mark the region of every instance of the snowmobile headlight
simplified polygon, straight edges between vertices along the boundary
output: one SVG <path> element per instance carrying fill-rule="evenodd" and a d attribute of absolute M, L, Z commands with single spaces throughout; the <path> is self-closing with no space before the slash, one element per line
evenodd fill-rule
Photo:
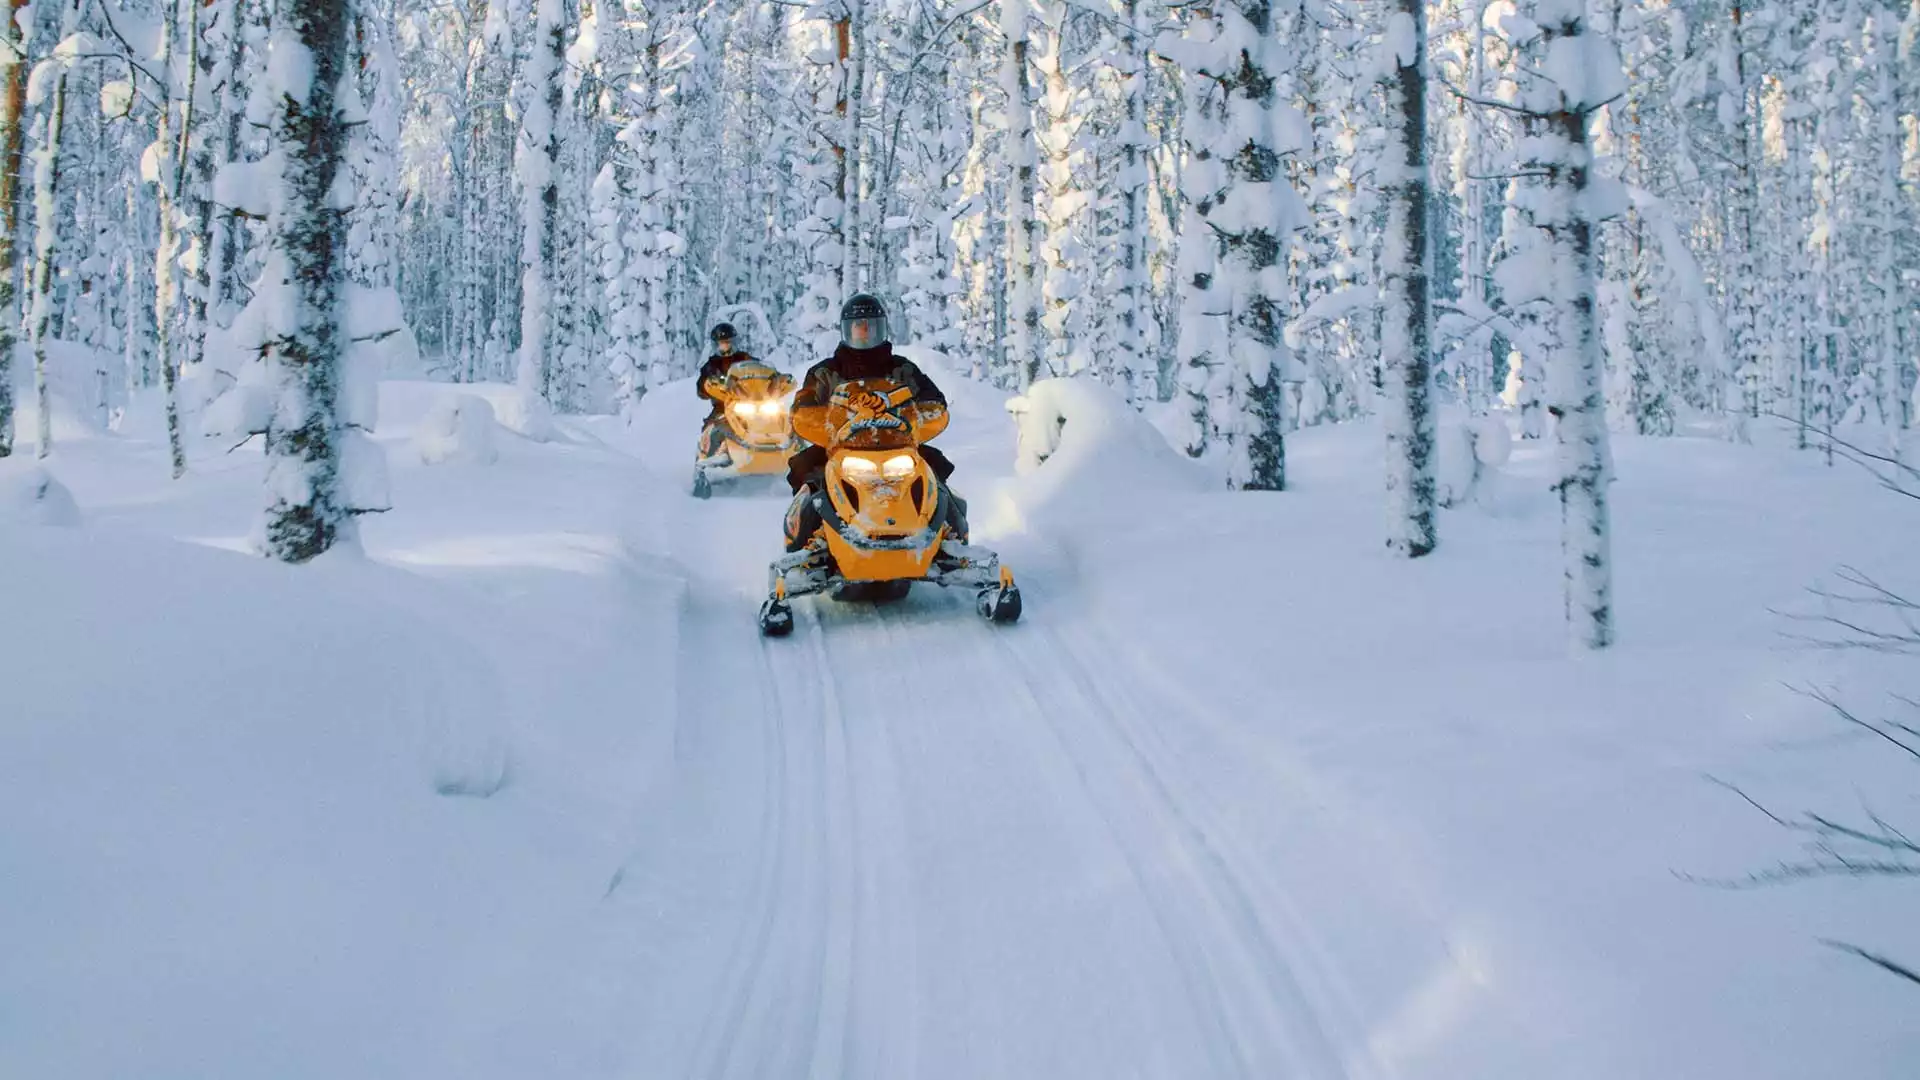
<path fill-rule="evenodd" d="M 759 407 L 760 414 L 764 416 L 778 416 L 785 412 L 785 403 L 780 400 L 769 400 L 761 403 Z"/>
<path fill-rule="evenodd" d="M 900 480 L 911 476 L 915 470 L 915 459 L 909 454 L 900 454 L 886 460 L 881 467 L 882 474 L 889 480 Z"/>
<path fill-rule="evenodd" d="M 857 457 L 847 457 L 841 463 L 841 472 L 850 477 L 863 480 L 870 479 L 880 472 L 880 468 L 874 462 L 869 459 Z"/>
<path fill-rule="evenodd" d="M 732 403 L 729 407 L 729 411 L 737 416 L 746 417 L 753 415 L 756 409 L 755 403 L 745 401 Z"/>

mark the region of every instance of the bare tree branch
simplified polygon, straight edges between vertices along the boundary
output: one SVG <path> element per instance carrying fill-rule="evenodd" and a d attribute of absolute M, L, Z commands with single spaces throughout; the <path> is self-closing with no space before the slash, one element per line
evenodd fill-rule
<path fill-rule="evenodd" d="M 1858 957 L 1894 975 L 1920 986 L 1920 973 L 1902 965 L 1880 954 L 1874 953 L 1860 947 L 1835 940 L 1822 938 L 1820 943 L 1829 947 Z"/>

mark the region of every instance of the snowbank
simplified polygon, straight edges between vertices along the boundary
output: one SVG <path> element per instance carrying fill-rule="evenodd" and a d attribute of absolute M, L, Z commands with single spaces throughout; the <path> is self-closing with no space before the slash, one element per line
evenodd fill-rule
<path fill-rule="evenodd" d="M 502 399 L 499 403 L 498 420 L 502 426 L 533 442 L 549 442 L 557 436 L 554 416 L 549 405 L 542 399 L 526 393 L 517 393 Z"/>
<path fill-rule="evenodd" d="M 1060 379 L 1037 381 L 1024 397 L 1009 399 L 1005 409 L 1014 416 L 1017 431 L 1016 478 L 1003 487 L 1000 511 L 1020 523 L 1043 517 L 1058 523 L 1104 517 L 1111 512 L 1136 512 L 1155 498 L 1177 493 L 1197 493 L 1213 488 L 1208 471 L 1171 448 L 1158 429 L 1107 387 L 1086 379 Z M 988 519 L 989 532 L 1003 531 L 1011 522 Z"/>
<path fill-rule="evenodd" d="M 1476 417 L 1456 416 L 1443 417 L 1437 432 L 1436 500 L 1443 508 L 1472 504 L 1490 510 L 1498 509 L 1500 497 L 1500 468 L 1511 459 L 1514 439 L 1503 416 L 1489 414 Z"/>
<path fill-rule="evenodd" d="M 264 495 L 259 442 L 234 452 L 195 440 L 193 470 L 170 481 L 157 393 L 138 398 L 133 435 L 64 445 L 53 459 L 89 527 L 56 532 L 32 526 L 55 503 L 51 488 L 21 520 L 13 497 L 34 488 L 30 457 L 0 467 L 0 858 L 0 1076 L 510 1076 L 595 1073 L 580 1024 L 604 1009 L 605 946 L 593 917 L 637 812 L 669 766 L 677 705 L 675 624 L 685 587 L 619 531 L 652 494 L 636 462 L 586 446 L 513 444 L 495 469 L 396 468 L 394 512 L 361 519 L 365 558 L 332 556 L 296 569 L 235 552 Z M 387 450 L 453 398 L 494 395 L 496 388 L 399 383 L 381 386 Z"/>
<path fill-rule="evenodd" d="M 275 410 L 277 388 L 273 385 L 265 364 L 251 361 L 228 373 L 206 365 L 195 365 L 193 379 L 183 381 L 180 388 L 183 410 L 190 403 L 199 402 L 199 429 L 203 436 L 236 443 L 252 435 L 265 432 Z"/>
<path fill-rule="evenodd" d="M 28 463 L 31 459 L 15 458 L 0 463 L 0 522 L 57 526 L 73 526 L 80 524 L 81 514 L 70 491 L 42 467 Z"/>
<path fill-rule="evenodd" d="M 0 525 L 0 587 L 11 617 L 0 626 L 0 681 L 6 705 L 0 741 L 0 867 L 10 901 L 0 907 L 0 948 L 14 977 L 0 995 L 10 1034 L 0 1041 L 0 1071 L 12 1075 L 120 1076 L 189 1074 L 296 1075 L 318 1061 L 372 1075 L 455 983 L 477 970 L 470 951 L 488 939 L 484 906 L 448 907 L 437 897 L 505 886 L 495 875 L 517 842 L 489 834 L 483 817 L 448 812 L 444 795 L 494 796 L 510 781 L 513 704 L 490 661 L 407 609 L 422 590 L 404 574 L 347 559 L 298 570 L 237 554 L 163 541 L 67 533 L 56 538 Z M 328 1024 L 270 1022 L 266 1019 L 326 1016 Z"/>
<path fill-rule="evenodd" d="M 467 393 L 443 399 L 415 429 L 412 444 L 425 464 L 446 464 L 491 465 L 497 461 L 496 433 L 499 429 L 492 406 L 483 398 Z"/>

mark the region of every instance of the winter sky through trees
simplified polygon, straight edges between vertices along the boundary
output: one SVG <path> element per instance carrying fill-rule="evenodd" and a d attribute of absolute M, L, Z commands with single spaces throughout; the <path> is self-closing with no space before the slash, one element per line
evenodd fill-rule
<path fill-rule="evenodd" d="M 1435 537 L 1435 438 L 1452 438 L 1439 416 L 1512 416 L 1515 431 L 1557 444 L 1574 638 L 1603 646 L 1610 638 L 1608 431 L 1746 439 L 1762 420 L 1790 424 L 1811 452 L 1841 438 L 1896 454 L 1915 417 L 1920 0 L 14 0 L 0 63 L 0 359 L 30 368 L 41 395 L 56 392 L 110 424 L 132 393 L 155 384 L 207 408 L 224 437 L 261 436 L 276 461 L 261 545 L 303 560 L 386 505 L 371 453 L 371 382 L 386 373 L 518 384 L 514 427 L 540 438 L 554 413 L 621 412 L 704 356 L 705 327 L 725 312 L 751 335 L 747 346 L 789 368 L 822 354 L 842 298 L 857 289 L 890 298 L 900 338 L 1008 390 L 1070 375 L 1112 385 L 1233 488 L 1284 490 L 1286 434 L 1302 427 L 1383 415 L 1390 447 L 1385 543 L 1418 556 Z M 43 430 L 16 432 L 11 394 L 27 372 L 0 377 L 0 451 L 56 448 Z"/>

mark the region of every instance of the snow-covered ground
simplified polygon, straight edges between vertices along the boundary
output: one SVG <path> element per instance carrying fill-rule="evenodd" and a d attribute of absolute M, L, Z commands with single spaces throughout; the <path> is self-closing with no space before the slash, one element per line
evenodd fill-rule
<path fill-rule="evenodd" d="M 1224 494 L 1126 416 L 1068 423 L 1056 455 L 1020 476 L 1003 395 L 940 371 L 956 407 L 948 449 L 976 529 L 1019 573 L 1028 617 L 1013 628 L 983 624 L 966 598 L 926 592 L 878 609 L 803 600 L 792 639 L 763 642 L 753 621 L 786 500 L 765 485 L 693 501 L 684 484 L 701 405 L 686 384 L 655 391 L 633 420 L 560 418 L 556 440 L 535 444 L 491 425 L 474 397 L 506 412 L 506 388 L 386 383 L 378 434 L 392 465 L 393 511 L 363 521 L 364 552 L 290 569 L 241 553 L 261 492 L 258 448 L 196 443 L 191 476 L 170 484 L 153 402 L 139 402 L 112 436 L 64 416 L 48 471 L 72 493 L 78 516 L 38 511 L 30 457 L 0 465 L 0 1077 L 897 1077 L 1906 1078 L 1920 1071 L 1912 987 L 1818 942 L 1829 937 L 1920 960 L 1914 884 L 1862 879 L 1737 892 L 1687 878 L 1742 875 L 1794 854 L 1793 838 L 1710 778 L 1733 782 L 1771 806 L 1920 820 L 1911 769 L 1788 686 L 1830 685 L 1867 710 L 1917 686 L 1911 660 L 1793 647 L 1781 616 L 1842 562 L 1915 587 L 1916 506 L 1811 456 L 1693 439 L 1619 441 L 1615 489 L 1619 648 L 1570 657 L 1561 625 L 1557 513 L 1543 448 L 1522 444 L 1483 504 L 1444 514 L 1441 552 L 1409 565 L 1383 551 L 1378 430 L 1359 425 L 1295 435 L 1285 495 Z"/>

